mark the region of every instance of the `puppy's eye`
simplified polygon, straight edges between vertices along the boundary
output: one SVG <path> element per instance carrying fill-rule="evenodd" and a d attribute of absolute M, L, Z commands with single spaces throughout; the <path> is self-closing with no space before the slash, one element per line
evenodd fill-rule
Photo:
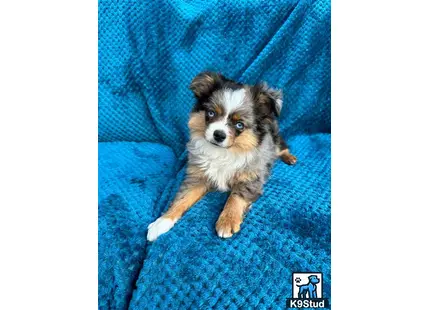
<path fill-rule="evenodd" d="M 240 130 L 242 130 L 244 128 L 244 124 L 241 122 L 237 122 L 235 125 L 236 128 Z"/>
<path fill-rule="evenodd" d="M 207 115 L 211 118 L 215 116 L 215 112 L 213 111 L 209 111 L 208 110 Z"/>

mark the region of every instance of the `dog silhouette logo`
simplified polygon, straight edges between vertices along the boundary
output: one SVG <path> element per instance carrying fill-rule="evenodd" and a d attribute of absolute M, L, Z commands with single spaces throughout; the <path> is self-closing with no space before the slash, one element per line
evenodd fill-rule
<path fill-rule="evenodd" d="M 320 279 L 316 275 L 312 275 L 308 277 L 308 282 L 307 284 L 299 285 L 295 285 L 300 288 L 299 289 L 298 298 L 317 298 L 319 297 L 317 293 L 317 284 L 321 283 L 320 282 Z M 302 279 L 298 278 L 296 279 L 300 280 Z"/>
<path fill-rule="evenodd" d="M 292 298 L 287 298 L 287 308 L 328 308 L 329 306 L 328 299 L 323 297 L 323 276 L 321 272 L 296 272 L 292 274 Z"/>

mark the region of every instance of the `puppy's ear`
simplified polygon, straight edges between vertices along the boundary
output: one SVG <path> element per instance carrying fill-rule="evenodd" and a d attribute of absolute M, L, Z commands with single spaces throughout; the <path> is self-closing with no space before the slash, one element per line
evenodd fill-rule
<path fill-rule="evenodd" d="M 196 97 L 199 98 L 206 96 L 209 96 L 212 92 L 221 87 L 222 83 L 226 80 L 225 77 L 220 74 L 213 72 L 206 71 L 199 74 L 195 77 L 190 85 L 190 88 L 193 92 Z"/>
<path fill-rule="evenodd" d="M 258 105 L 260 105 L 263 110 L 268 114 L 273 114 L 279 118 L 283 103 L 283 95 L 282 90 L 279 90 L 271 88 L 265 83 L 261 83 L 256 85 L 252 87 L 252 92 L 255 100 Z"/>

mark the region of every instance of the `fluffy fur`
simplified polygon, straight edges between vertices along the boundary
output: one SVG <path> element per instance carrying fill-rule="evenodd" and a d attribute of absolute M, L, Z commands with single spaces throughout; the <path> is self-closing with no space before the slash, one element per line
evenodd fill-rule
<path fill-rule="evenodd" d="M 194 78 L 190 87 L 197 99 L 189 120 L 190 140 L 187 145 L 188 153 L 188 161 L 187 176 L 168 211 L 148 227 L 148 241 L 154 241 L 160 235 L 170 230 L 186 211 L 210 190 L 231 191 L 230 196 L 216 224 L 217 235 L 226 239 L 239 231 L 246 210 L 260 196 L 274 161 L 279 157 L 286 163 L 291 165 L 296 163 L 296 158 L 290 153 L 286 144 L 280 135 L 277 119 L 282 109 L 282 93 L 263 84 L 252 86 L 238 83 L 212 72 L 203 72 Z"/>

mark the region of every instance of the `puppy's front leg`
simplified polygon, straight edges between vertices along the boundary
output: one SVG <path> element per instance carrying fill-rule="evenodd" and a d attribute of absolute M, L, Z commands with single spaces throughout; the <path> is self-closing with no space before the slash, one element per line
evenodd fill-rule
<path fill-rule="evenodd" d="M 243 216 L 246 210 L 249 206 L 251 202 L 247 200 L 241 196 L 233 192 L 228 199 L 226 204 L 216 224 L 216 230 L 219 237 L 224 238 L 228 238 L 240 230 L 240 226 L 243 220 Z"/>
<path fill-rule="evenodd" d="M 193 179 L 188 177 L 183 183 L 173 202 L 168 211 L 154 222 L 148 226 L 147 240 L 152 241 L 156 240 L 160 235 L 165 233 L 171 229 L 174 225 L 182 216 L 186 211 L 206 194 L 208 190 L 206 186 L 198 183 Z"/>
<path fill-rule="evenodd" d="M 256 174 L 248 172 L 249 173 L 240 174 L 236 176 L 236 183 L 233 187 L 232 191 L 222 212 L 216 224 L 216 230 L 219 237 L 224 238 L 228 238 L 240 230 L 240 226 L 243 220 L 244 213 L 248 209 L 252 202 L 256 201 L 262 192 L 262 183 Z"/>

